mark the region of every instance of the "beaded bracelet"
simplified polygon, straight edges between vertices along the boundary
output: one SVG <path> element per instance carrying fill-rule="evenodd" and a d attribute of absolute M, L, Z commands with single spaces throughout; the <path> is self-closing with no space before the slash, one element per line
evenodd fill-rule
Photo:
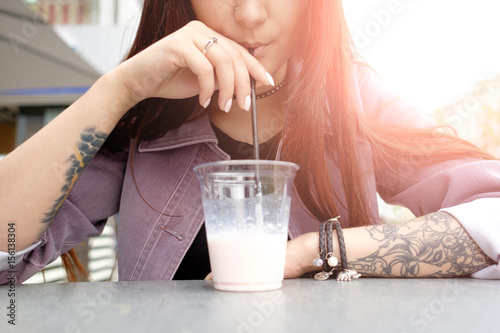
<path fill-rule="evenodd" d="M 313 265 L 323 267 L 323 271 L 315 274 L 314 279 L 321 281 L 326 280 L 336 272 L 336 277 L 337 281 L 350 281 L 359 278 L 361 275 L 355 270 L 351 270 L 347 268 L 347 264 L 346 249 L 342 229 L 339 221 L 340 215 L 325 222 L 320 222 L 319 242 L 318 257 L 313 261 Z M 334 257 L 332 240 L 333 234 L 333 225 L 335 227 L 339 244 L 340 257 L 340 267 L 338 266 L 339 262 L 335 255 Z M 326 248 L 325 245 L 325 237 L 326 239 Z"/>

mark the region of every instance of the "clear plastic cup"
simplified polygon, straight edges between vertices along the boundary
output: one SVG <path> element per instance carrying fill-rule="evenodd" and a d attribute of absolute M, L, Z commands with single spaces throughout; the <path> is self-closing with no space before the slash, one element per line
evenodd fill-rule
<path fill-rule="evenodd" d="M 219 290 L 232 291 L 255 291 L 279 289 L 283 283 L 292 185 L 298 165 L 289 162 L 258 160 L 234 160 L 228 161 L 208 163 L 196 166 L 194 169 L 200 182 L 201 188 L 209 253 L 215 288 Z"/>

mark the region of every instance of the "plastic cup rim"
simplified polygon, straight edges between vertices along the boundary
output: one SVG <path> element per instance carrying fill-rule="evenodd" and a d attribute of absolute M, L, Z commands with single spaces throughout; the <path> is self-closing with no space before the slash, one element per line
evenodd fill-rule
<path fill-rule="evenodd" d="M 248 165 L 252 166 L 256 165 L 265 166 L 277 166 L 290 167 L 295 171 L 299 170 L 300 166 L 292 162 L 281 161 L 271 160 L 228 160 L 222 161 L 209 162 L 197 165 L 192 169 L 196 172 L 202 168 L 206 168 L 219 166 L 238 165 Z"/>

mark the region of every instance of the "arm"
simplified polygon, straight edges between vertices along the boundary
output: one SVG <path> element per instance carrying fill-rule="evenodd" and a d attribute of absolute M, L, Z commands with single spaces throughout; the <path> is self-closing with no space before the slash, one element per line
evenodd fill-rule
<path fill-rule="evenodd" d="M 9 224 L 16 223 L 16 250 L 27 248 L 46 231 L 86 166 L 99 150 L 108 135 L 125 112 L 138 102 L 150 97 L 178 99 L 199 95 L 200 104 L 207 105 L 215 89 L 219 88 L 219 105 L 223 109 L 227 101 L 235 94 L 240 107 L 245 107 L 245 97 L 250 94 L 249 74 L 264 85 L 269 85 L 264 67 L 240 45 L 218 34 L 200 22 L 192 22 L 131 58 L 97 81 L 89 91 L 48 125 L 0 162 L 0 251 L 7 251 Z M 219 40 L 217 47 L 212 47 L 206 58 L 202 52 L 206 41 L 215 35 Z"/>
<path fill-rule="evenodd" d="M 493 160 L 482 160 L 478 158 L 457 158 L 427 165 L 423 164 L 420 156 L 416 152 L 415 156 L 407 155 L 405 159 L 393 163 L 391 168 L 379 167 L 376 175 L 377 191 L 386 202 L 406 206 L 417 216 L 423 216 L 419 220 L 445 211 L 454 217 L 454 224 L 459 226 L 471 240 L 481 248 L 487 258 L 493 259 L 487 266 L 486 270 L 477 270 L 473 277 L 492 278 L 500 278 L 498 266 L 490 264 L 498 261 L 500 251 L 490 244 L 495 243 L 495 236 L 498 224 L 497 212 L 500 195 L 500 162 Z M 414 109 L 395 95 L 387 92 L 381 84 L 365 71 L 359 77 L 361 99 L 365 113 L 377 122 L 398 126 L 422 128 L 434 125 L 425 115 Z M 382 165 L 386 156 L 373 147 L 372 152 L 375 165 Z M 425 153 L 431 153 L 435 146 L 431 142 L 418 148 Z M 420 231 L 427 237 L 429 232 Z M 403 225 L 398 225 L 401 232 Z M 422 228 L 430 226 L 425 223 Z"/>
<path fill-rule="evenodd" d="M 6 253 L 0 251 L 0 285 L 9 281 L 10 272 L 15 271 L 16 283 L 21 283 L 53 261 L 60 255 L 68 251 L 88 237 L 94 237 L 101 234 L 108 217 L 118 213 L 128 153 L 126 151 L 118 153 L 112 153 L 105 149 L 101 149 L 88 165 L 62 205 L 50 226 L 34 245 L 24 250 Z M 17 236 L 17 225 L 12 229 L 13 237 Z M 13 245 L 18 242 L 14 238 Z M 16 257 L 15 263 L 12 257 Z"/>
<path fill-rule="evenodd" d="M 410 155 L 410 161 L 403 161 L 392 168 L 383 169 L 376 174 L 377 190 L 387 202 L 407 206 L 420 218 L 396 224 L 359 227 L 344 230 L 347 253 L 348 267 L 355 269 L 365 277 L 451 277 L 470 276 L 491 266 L 495 268 L 500 256 L 499 252 L 485 246 L 495 241 L 493 235 L 482 232 L 482 238 L 468 232 L 474 224 L 482 226 L 498 224 L 498 220 L 478 218 L 478 208 L 471 203 L 478 199 L 493 198 L 497 204 L 491 203 L 487 211 L 492 216 L 496 215 L 500 194 L 500 163 L 496 161 L 484 161 L 477 159 L 460 159 L 445 161 L 424 167 L 413 164 Z M 399 126 L 426 128 L 433 125 L 432 121 L 383 88 L 378 82 L 369 76 L 367 71 L 361 71 L 358 80 L 360 87 L 360 102 L 366 115 L 377 122 Z M 285 276 L 291 278 L 318 269 L 311 264 L 317 256 L 318 242 L 318 233 L 308 233 L 289 242 Z M 467 219 L 467 230 L 457 221 L 465 221 L 465 213 L 451 215 L 439 210 L 447 207 L 453 211 L 459 204 L 464 204 L 464 210 L 475 216 Z M 383 160 L 386 156 L 373 149 L 374 161 Z M 335 255 L 339 258 L 338 244 L 334 235 Z M 488 278 L 500 278 L 499 274 L 491 274 Z"/>
<path fill-rule="evenodd" d="M 348 267 L 355 269 L 365 277 L 465 277 L 496 263 L 481 250 L 461 225 L 450 215 L 444 212 L 437 212 L 420 217 L 411 221 L 388 225 L 368 226 L 343 230 L 346 246 Z M 297 277 L 307 272 L 318 269 L 312 265 L 318 246 L 318 233 L 310 233 L 301 236 L 289 242 L 287 254 L 286 277 Z M 334 234 L 335 256 L 340 259 L 336 237 Z"/>
<path fill-rule="evenodd" d="M 0 175 L 3 185 L 0 189 L 0 222 L 0 251 L 7 251 L 6 239 L 7 223 L 16 223 L 16 249 L 20 250 L 29 246 L 45 232 L 87 164 L 95 155 L 116 123 L 132 104 L 122 95 L 123 87 L 113 72 L 101 78 L 86 94 L 30 139 L 6 157 L 0 164 Z"/>

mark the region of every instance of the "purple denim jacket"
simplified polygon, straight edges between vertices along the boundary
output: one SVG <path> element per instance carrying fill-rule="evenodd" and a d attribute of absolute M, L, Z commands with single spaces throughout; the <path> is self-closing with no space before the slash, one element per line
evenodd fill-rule
<path fill-rule="evenodd" d="M 35 249 L 24 255 L 23 260 L 16 265 L 18 283 L 25 280 L 86 238 L 100 234 L 108 217 L 119 213 L 118 238 L 119 280 L 170 280 L 204 221 L 199 184 L 192 167 L 205 162 L 230 159 L 228 155 L 219 149 L 207 115 L 203 115 L 156 140 L 140 143 L 134 153 L 111 153 L 103 149 L 89 164 L 62 207 L 52 225 L 40 239 L 41 243 Z M 374 160 L 379 158 L 367 142 L 359 142 L 359 148 L 363 157 L 362 165 L 366 195 L 372 215 L 378 216 L 376 194 L 377 190 L 387 202 L 407 206 L 418 216 L 484 197 L 500 197 L 500 162 L 469 160 L 455 160 L 420 169 L 405 165 L 394 165 L 394 171 L 388 170 L 376 177 L 373 171 Z M 420 127 L 434 124 L 425 115 L 413 109 L 380 86 L 366 71 L 358 71 L 356 87 L 364 113 L 375 121 Z M 318 230 L 319 223 L 305 208 L 298 195 L 294 191 L 291 208 L 289 234 L 291 238 L 307 232 Z M 332 156 L 328 156 L 331 166 L 331 178 L 336 189 L 342 188 L 340 175 Z M 340 190 L 339 196 L 344 205 L 338 205 L 344 226 L 348 226 L 344 192 Z M 8 275 L 4 270 L 0 275 L 0 283 L 5 283 Z M 464 188 L 463 181 L 469 179 L 475 179 Z M 135 183 L 132 178 L 131 159 L 132 154 Z M 154 208 L 149 207 L 140 195 Z"/>

